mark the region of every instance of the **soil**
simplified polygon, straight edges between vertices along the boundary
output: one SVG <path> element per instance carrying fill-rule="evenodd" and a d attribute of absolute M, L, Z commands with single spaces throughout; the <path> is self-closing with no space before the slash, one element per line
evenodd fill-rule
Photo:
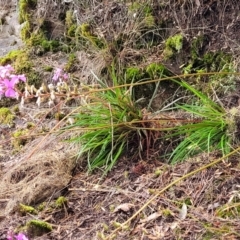
<path fill-rule="evenodd" d="M 72 144 L 64 140 L 71 138 L 75 133 L 64 134 L 59 136 L 54 130 L 58 130 L 65 125 L 53 116 L 59 111 L 58 107 L 49 108 L 46 103 L 37 109 L 35 99 L 28 101 L 16 116 L 13 125 L 0 125 L 1 146 L 0 151 L 0 239 L 7 239 L 7 233 L 10 229 L 15 230 L 25 226 L 28 221 L 34 219 L 46 221 L 52 225 L 52 230 L 48 233 L 40 233 L 39 236 L 29 230 L 26 234 L 31 239 L 53 240 L 68 239 L 74 240 L 85 239 L 141 239 L 145 240 L 156 239 L 227 239 L 231 240 L 240 239 L 239 208 L 240 175 L 238 153 L 218 163 L 208 167 L 202 168 L 220 157 L 219 153 L 201 154 L 182 163 L 175 165 L 168 164 L 160 154 L 155 154 L 157 149 L 147 149 L 148 153 L 141 157 L 133 158 L 131 153 L 125 153 L 109 173 L 103 177 L 101 169 L 90 174 L 86 167 L 86 159 L 77 159 L 71 157 L 76 156 L 81 146 Z M 168 35 L 172 35 L 180 30 L 184 33 L 185 41 L 183 50 L 176 58 L 169 60 L 164 59 L 162 55 L 163 49 L 160 43 L 150 50 L 142 49 L 136 54 L 122 51 L 118 52 L 122 62 L 127 65 L 139 58 L 138 53 L 147 54 L 145 63 L 141 63 L 141 67 L 155 61 L 164 63 L 174 75 L 181 73 L 181 64 L 187 64 L 191 46 L 187 45 L 187 40 L 203 32 L 206 38 L 202 45 L 201 54 L 222 50 L 232 54 L 234 63 L 237 70 L 239 65 L 239 56 L 240 22 L 239 15 L 240 3 L 236 1 L 230 1 L 223 4 L 213 0 L 211 1 L 171 1 L 160 7 L 157 3 L 154 9 L 155 13 L 165 19 L 174 18 L 165 28 L 169 30 Z M 91 56 L 83 50 L 77 50 L 78 64 L 75 68 L 73 74 L 75 78 L 79 77 L 85 83 L 92 83 L 90 76 L 91 68 L 95 65 L 97 73 L 101 73 L 107 60 L 103 63 L 101 56 Z M 111 4 L 100 1 L 93 4 L 95 21 L 99 24 L 99 28 L 107 28 L 105 24 L 110 23 L 109 15 L 115 16 L 116 21 L 126 14 L 126 9 L 118 1 L 111 1 Z M 56 65 L 65 65 L 67 57 L 62 53 L 49 53 L 37 57 L 36 61 L 38 65 L 51 62 Z M 153 102 L 156 109 L 164 102 L 175 94 L 175 89 L 168 86 L 162 86 Z M 34 127 L 30 128 L 23 145 L 16 149 L 13 143 L 13 132 L 20 129 L 26 129 L 29 122 L 33 123 Z M 19 208 L 20 203 L 34 206 L 38 213 L 22 213 Z M 13 48 L 4 45 L 12 36 L 0 35 L 0 46 L 8 51 Z M 238 102 L 232 102 L 232 98 L 222 94 L 221 99 L 226 106 L 230 103 L 237 106 Z M 55 204 L 59 196 L 63 196 L 67 199 L 60 207 Z M 16 101 L 12 101 L 9 107 L 13 110 Z M 234 84 L 238 85 L 238 77 L 234 77 Z M 65 108 L 65 114 L 69 113 L 69 108 Z M 100 16 L 104 9 L 106 15 Z M 8 27 L 4 26 L 4 35 Z"/>

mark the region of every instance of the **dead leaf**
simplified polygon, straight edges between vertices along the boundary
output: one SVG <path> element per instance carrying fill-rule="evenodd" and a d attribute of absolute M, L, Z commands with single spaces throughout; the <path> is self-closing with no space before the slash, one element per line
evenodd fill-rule
<path fill-rule="evenodd" d="M 179 218 L 182 220 L 184 220 L 186 218 L 187 214 L 187 206 L 184 202 L 183 204 L 179 214 Z"/>
<path fill-rule="evenodd" d="M 156 219 L 161 216 L 161 214 L 157 212 L 156 212 L 152 214 L 147 217 L 147 218 L 140 220 L 140 223 L 144 223 L 152 221 Z"/>
<path fill-rule="evenodd" d="M 119 211 L 120 210 L 125 211 L 123 212 L 127 212 L 131 210 L 134 206 L 133 204 L 129 203 L 123 203 L 125 204 L 121 204 L 115 208 L 113 212 L 114 212 L 114 213 Z"/>

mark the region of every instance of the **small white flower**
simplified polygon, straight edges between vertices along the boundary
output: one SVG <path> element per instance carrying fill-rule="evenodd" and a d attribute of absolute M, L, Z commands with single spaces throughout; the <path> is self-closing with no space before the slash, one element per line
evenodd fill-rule
<path fill-rule="evenodd" d="M 55 92 L 53 91 L 51 91 L 50 95 L 50 99 L 53 100 L 57 97 L 55 97 Z"/>
<path fill-rule="evenodd" d="M 37 92 L 37 90 L 34 85 L 31 85 L 30 88 L 30 93 L 33 94 L 35 93 L 33 92 Z"/>
<path fill-rule="evenodd" d="M 36 103 L 38 106 L 39 108 L 40 106 L 42 101 L 41 97 L 37 97 L 39 98 L 37 99 Z"/>
<path fill-rule="evenodd" d="M 28 90 L 28 87 L 26 85 L 25 88 L 24 96 L 27 98 L 30 94 Z"/>
<path fill-rule="evenodd" d="M 24 105 L 24 97 L 21 98 L 20 106 L 23 107 Z"/>
<path fill-rule="evenodd" d="M 39 97 L 39 96 L 41 93 L 40 89 L 36 91 L 36 95 L 34 96 L 38 97 Z"/>
<path fill-rule="evenodd" d="M 53 90 L 54 90 L 54 85 L 53 84 L 49 84 L 48 87 L 50 91 Z"/>
<path fill-rule="evenodd" d="M 74 118 L 70 117 L 69 116 L 68 121 L 70 124 L 74 124 L 75 121 Z"/>
<path fill-rule="evenodd" d="M 53 100 L 51 99 L 50 98 L 48 103 L 49 107 L 53 106 L 54 104 Z"/>

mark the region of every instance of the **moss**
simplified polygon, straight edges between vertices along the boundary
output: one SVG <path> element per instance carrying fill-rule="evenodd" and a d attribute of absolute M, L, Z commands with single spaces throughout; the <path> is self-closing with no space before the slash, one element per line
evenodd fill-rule
<path fill-rule="evenodd" d="M 146 16 L 152 15 L 152 7 L 148 4 L 144 4 L 144 5 L 139 3 L 139 2 L 134 1 L 131 6 L 130 5 L 128 9 L 130 12 L 134 12 L 132 13 L 140 11 L 144 13 L 145 17 Z"/>
<path fill-rule="evenodd" d="M 37 47 L 39 48 L 35 48 L 35 52 L 38 56 L 46 52 L 50 51 L 55 52 L 59 50 L 60 43 L 56 40 L 49 40 L 46 36 L 46 27 L 47 23 L 44 18 L 40 18 L 36 20 L 35 21 L 37 24 L 38 29 L 34 31 L 34 27 L 32 23 L 34 20 L 32 20 L 32 14 L 31 10 L 36 2 L 38 1 L 32 0 L 22 0 L 23 4 L 23 6 L 27 2 L 30 7 L 24 8 L 24 14 L 27 14 L 28 18 L 25 18 L 24 25 L 21 30 L 21 37 L 22 39 L 28 47 Z"/>
<path fill-rule="evenodd" d="M 42 203 L 37 206 L 37 210 L 39 211 L 43 211 L 44 210 L 46 206 L 46 202 L 44 202 Z"/>
<path fill-rule="evenodd" d="M 13 138 L 12 140 L 12 144 L 17 151 L 21 146 L 24 146 L 27 142 L 27 137 L 29 130 L 27 129 L 19 129 L 12 133 Z"/>
<path fill-rule="evenodd" d="M 37 212 L 33 207 L 22 204 L 20 204 L 19 207 L 19 211 L 23 214 L 29 213 L 32 214 L 36 215 L 37 213 Z"/>
<path fill-rule="evenodd" d="M 7 108 L 3 107 L 1 108 L 0 109 L 0 122 L 1 124 L 5 124 L 12 125 L 13 123 L 14 118 L 15 118 L 14 114 L 12 114 L 12 112 Z"/>
<path fill-rule="evenodd" d="M 144 26 L 148 28 L 149 29 L 153 28 L 154 26 L 155 28 L 155 20 L 154 16 L 150 15 L 148 16 L 146 16 L 143 21 Z"/>
<path fill-rule="evenodd" d="M 166 217 L 169 217 L 174 215 L 172 211 L 168 208 L 166 208 L 162 210 L 162 215 Z"/>
<path fill-rule="evenodd" d="M 25 22 L 21 30 L 21 38 L 25 43 L 31 36 L 32 29 L 29 21 L 28 21 L 26 22 Z"/>
<path fill-rule="evenodd" d="M 20 110 L 18 105 L 15 105 L 12 110 L 16 115 L 19 115 L 20 114 Z"/>
<path fill-rule="evenodd" d="M 168 38 L 165 43 L 165 45 L 164 54 L 165 58 L 169 58 L 173 57 L 175 53 L 179 53 L 180 51 L 181 49 L 182 51 L 183 45 L 183 35 L 181 34 L 177 34 L 173 36 Z"/>
<path fill-rule="evenodd" d="M 26 42 L 31 36 L 32 31 L 33 33 L 33 27 L 31 23 L 32 14 L 32 10 L 36 7 L 37 3 L 37 0 L 20 0 L 19 3 L 19 21 L 21 25 L 23 22 L 23 26 L 21 29 L 21 37 L 24 42 Z"/>
<path fill-rule="evenodd" d="M 35 8 L 37 4 L 37 0 L 19 0 L 19 20 L 20 24 L 24 22 L 24 21 L 28 21 L 29 17 L 29 11 Z"/>
<path fill-rule="evenodd" d="M 75 37 L 77 28 L 77 26 L 78 25 L 74 24 L 70 26 L 67 31 L 67 36 L 71 37 Z"/>
<path fill-rule="evenodd" d="M 27 222 L 26 227 L 29 234 L 29 235 L 34 236 L 40 236 L 46 233 L 48 233 L 52 231 L 52 226 L 48 223 L 44 221 L 38 220 L 29 220 L 31 221 Z"/>
<path fill-rule="evenodd" d="M 134 82 L 136 80 L 140 80 L 142 76 L 141 70 L 137 67 L 129 67 L 128 69 L 127 67 L 125 74 L 126 74 L 126 78 L 127 82 Z"/>
<path fill-rule="evenodd" d="M 67 202 L 67 199 L 65 197 L 61 196 L 55 201 L 55 204 L 58 209 L 59 208 L 63 207 Z"/>
<path fill-rule="evenodd" d="M 227 72 L 232 70 L 231 67 L 231 63 L 232 59 L 231 55 L 228 54 L 223 52 L 224 51 L 210 52 L 204 53 L 204 46 L 208 45 L 209 40 L 207 36 L 203 35 L 202 35 L 195 38 L 191 41 L 190 58 L 190 59 L 187 65 L 183 68 L 183 72 L 186 73 L 191 73 L 201 71 L 212 71 L 214 72 L 225 71 Z"/>
<path fill-rule="evenodd" d="M 77 25 L 73 15 L 73 11 L 69 10 L 66 12 L 65 23 L 67 36 L 71 37 L 75 37 L 75 34 L 77 29 Z"/>
<path fill-rule="evenodd" d="M 39 73 L 34 71 L 30 71 L 32 72 L 26 73 L 26 75 L 28 80 L 27 81 L 29 86 L 33 85 L 37 88 L 39 88 L 42 84 L 42 79 Z"/>
<path fill-rule="evenodd" d="M 75 65 L 77 61 L 77 59 L 76 54 L 72 53 L 70 55 L 69 53 L 68 60 L 68 61 L 64 68 L 66 72 L 69 72 L 74 71 Z"/>
<path fill-rule="evenodd" d="M 21 74 L 25 74 L 28 80 L 30 82 L 34 72 L 33 68 L 33 65 L 31 61 L 30 62 L 28 54 L 26 51 L 22 50 L 14 50 L 12 51 L 11 51 L 6 55 L 1 58 L 0 59 L 0 64 L 2 65 L 11 64 L 17 73 Z M 22 90 L 20 85 L 19 91 L 20 90 Z"/>
<path fill-rule="evenodd" d="M 86 40 L 94 46 L 101 49 L 104 48 L 105 45 L 103 41 L 96 36 L 93 32 L 93 27 L 88 23 L 84 23 L 78 27 L 76 31 L 76 35 L 79 34 Z"/>
<path fill-rule="evenodd" d="M 26 125 L 27 129 L 31 129 L 36 126 L 35 125 L 33 122 L 32 122 L 27 122 L 27 127 Z"/>
<path fill-rule="evenodd" d="M 56 112 L 54 116 L 57 121 L 59 121 L 63 119 L 63 118 L 67 115 L 61 112 L 57 112 L 57 114 Z"/>
<path fill-rule="evenodd" d="M 194 60 L 195 60 L 201 57 L 203 50 L 204 43 L 207 41 L 207 37 L 203 35 L 202 35 L 200 36 L 199 36 L 193 39 L 191 43 L 191 59 Z"/>
<path fill-rule="evenodd" d="M 48 72 L 52 72 L 53 71 L 53 67 L 51 66 L 44 66 L 44 71 Z"/>
<path fill-rule="evenodd" d="M 30 59 L 29 53 L 25 50 L 12 50 L 6 55 L 1 58 L 0 59 L 0 64 L 2 65 L 11 64 L 17 73 L 26 75 L 27 79 L 29 85 L 33 85 L 38 88 L 41 85 L 42 81 L 41 77 L 40 77 L 39 73 L 34 70 L 32 61 Z M 19 90 L 21 91 L 24 86 L 19 86 Z"/>
<path fill-rule="evenodd" d="M 35 54 L 40 55 L 44 54 L 46 52 L 53 51 L 51 52 L 56 52 L 60 49 L 60 45 L 59 41 L 55 40 L 48 40 L 42 30 L 39 30 L 38 33 L 31 34 L 31 36 L 27 39 L 26 40 L 26 44 L 30 47 L 35 47 Z"/>
<path fill-rule="evenodd" d="M 148 73 L 149 77 L 153 79 L 155 78 L 159 78 L 165 76 L 170 76 L 171 74 L 169 70 L 162 64 L 154 63 L 149 64 L 146 68 L 146 72 Z"/>
<path fill-rule="evenodd" d="M 0 64 L 2 65 L 11 64 L 16 61 L 17 58 L 23 58 L 22 55 L 23 57 L 24 55 L 24 59 L 26 54 L 23 50 L 13 50 L 11 51 L 7 54 L 4 56 L 0 58 Z"/>
<path fill-rule="evenodd" d="M 43 39 L 40 45 L 42 46 L 45 52 L 51 51 L 54 52 L 58 51 L 58 48 L 60 45 L 59 41 L 55 40 L 49 40 Z"/>

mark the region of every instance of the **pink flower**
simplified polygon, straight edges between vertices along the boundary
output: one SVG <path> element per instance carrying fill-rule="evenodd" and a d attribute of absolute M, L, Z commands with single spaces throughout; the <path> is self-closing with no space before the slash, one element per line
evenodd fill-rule
<path fill-rule="evenodd" d="M 18 83 L 19 81 L 20 80 L 24 82 L 26 82 L 26 78 L 24 74 L 20 75 L 10 75 L 9 78 L 14 81 L 16 82 L 14 83 Z"/>
<path fill-rule="evenodd" d="M 15 235 L 16 240 L 29 240 L 26 235 L 22 234 L 24 233 L 20 233 L 17 235 Z"/>
<path fill-rule="evenodd" d="M 14 71 L 14 70 L 11 65 L 7 65 L 5 66 L 0 66 L 0 77 L 2 78 L 6 78 L 4 77 L 9 76 L 12 71 Z"/>
<path fill-rule="evenodd" d="M 5 91 L 5 97 L 16 98 L 18 97 L 18 95 L 16 91 L 14 89 L 16 81 L 14 80 L 12 80 L 4 79 Z"/>
<path fill-rule="evenodd" d="M 27 236 L 23 233 L 18 233 L 17 235 L 13 235 L 15 234 L 11 231 L 8 231 L 7 240 L 29 240 Z"/>
<path fill-rule="evenodd" d="M 54 72 L 54 75 L 52 79 L 53 81 L 66 80 L 68 79 L 68 74 L 63 72 L 64 71 L 60 68 L 56 68 Z"/>
<path fill-rule="evenodd" d="M 18 94 L 16 90 L 15 92 L 15 84 L 19 83 L 19 81 L 27 82 L 26 81 L 26 76 L 23 74 L 19 75 L 11 74 L 12 70 L 13 72 L 14 70 L 11 65 L 8 65 L 4 66 L 0 66 L 0 98 L 4 95 L 6 96 L 4 97 L 14 98 L 18 98 Z"/>

